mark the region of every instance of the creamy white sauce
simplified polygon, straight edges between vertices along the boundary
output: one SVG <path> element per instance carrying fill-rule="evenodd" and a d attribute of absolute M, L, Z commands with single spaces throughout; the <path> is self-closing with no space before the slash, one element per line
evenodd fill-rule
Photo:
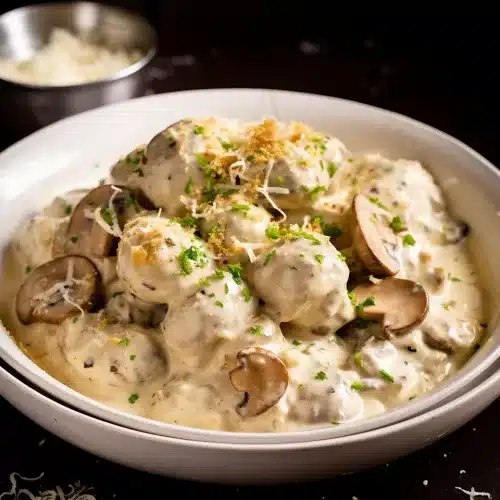
<path fill-rule="evenodd" d="M 428 392 L 463 365 L 480 342 L 486 318 L 485 301 L 461 226 L 448 212 L 440 190 L 430 175 L 418 162 L 369 154 L 354 158 L 340 141 L 298 124 L 243 124 L 237 121 L 213 118 L 183 122 L 160 134 L 149 148 L 136 150 L 112 168 L 112 183 L 141 189 L 160 211 L 139 214 L 124 227 L 116 257 L 91 258 L 101 274 L 105 300 L 102 310 L 74 315 L 58 325 L 42 323 L 21 325 L 15 314 L 15 296 L 23 280 L 38 266 L 64 254 L 66 230 L 73 208 L 86 193 L 79 190 L 55 199 L 52 205 L 20 226 L 13 238 L 4 268 L 7 295 L 2 300 L 2 320 L 26 353 L 47 372 L 85 395 L 126 411 L 165 422 L 215 430 L 276 432 L 315 426 L 335 425 L 379 414 Z M 408 278 L 422 285 L 431 299 L 428 314 L 422 324 L 408 333 L 385 338 L 377 324 L 353 326 L 357 312 L 347 291 L 363 267 L 351 249 L 352 203 L 357 193 L 365 193 L 375 205 L 387 209 L 389 217 L 401 217 L 405 224 L 395 254 L 401 265 L 397 278 Z M 232 386 L 229 373 L 237 367 L 237 352 L 257 345 L 279 356 L 288 369 L 288 387 L 277 403 L 259 416 L 243 417 L 236 411 L 244 396 Z M 281 229 L 273 222 L 281 220 L 261 194 L 268 165 L 270 197 L 288 216 Z M 321 227 L 332 235 L 331 239 L 316 231 Z M 214 182 L 210 172 L 222 173 Z M 194 234 L 198 220 L 201 238 Z"/>

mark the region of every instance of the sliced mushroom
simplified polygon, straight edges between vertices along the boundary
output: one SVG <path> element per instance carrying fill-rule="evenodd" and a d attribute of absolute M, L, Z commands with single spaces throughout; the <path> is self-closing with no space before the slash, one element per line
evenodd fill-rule
<path fill-rule="evenodd" d="M 92 255 L 98 257 L 104 257 L 114 254 L 116 250 L 117 239 L 98 224 L 93 217 L 95 210 L 100 207 L 106 209 L 113 194 L 113 207 L 120 225 L 122 229 L 126 221 L 135 216 L 144 209 L 151 209 L 155 207 L 140 193 L 120 186 L 104 185 L 91 190 L 78 204 L 75 208 L 69 223 L 68 228 L 65 248 L 67 253 L 74 254 Z"/>
<path fill-rule="evenodd" d="M 398 273 L 400 268 L 400 264 L 395 254 L 398 244 L 398 240 L 396 236 L 389 226 L 389 222 L 390 214 L 385 210 L 376 204 L 371 202 L 368 198 L 363 195 L 359 194 L 355 197 L 353 206 L 355 218 L 355 225 L 353 237 L 353 242 L 358 256 L 368 270 L 374 275 L 378 277 L 392 276 Z"/>
<path fill-rule="evenodd" d="M 148 144 L 146 149 L 148 162 L 153 163 L 158 161 L 167 159 L 177 153 L 177 142 L 174 131 L 185 125 L 189 125 L 192 121 L 184 119 L 186 120 L 181 120 L 172 124 L 154 136 Z"/>
<path fill-rule="evenodd" d="M 363 319 L 381 322 L 386 335 L 403 334 L 419 326 L 426 317 L 429 306 L 428 294 L 422 286 L 411 280 L 392 278 L 387 278 L 376 284 L 370 283 L 357 286 L 353 290 L 356 300 L 358 317 Z"/>
<path fill-rule="evenodd" d="M 288 371 L 282 360 L 271 351 L 258 347 L 250 347 L 240 351 L 237 356 L 237 360 L 240 366 L 230 371 L 230 379 L 233 386 L 237 391 L 245 392 L 245 397 L 241 404 L 237 406 L 237 413 L 243 417 L 252 417 L 262 414 L 277 403 L 286 391 L 288 384 Z"/>
<path fill-rule="evenodd" d="M 38 321 L 58 324 L 68 317 L 82 310 L 92 310 L 97 304 L 99 296 L 100 275 L 97 269 L 91 261 L 82 256 L 64 256 L 43 264 L 32 271 L 25 280 L 19 290 L 16 297 L 16 309 L 19 320 L 26 325 Z"/>

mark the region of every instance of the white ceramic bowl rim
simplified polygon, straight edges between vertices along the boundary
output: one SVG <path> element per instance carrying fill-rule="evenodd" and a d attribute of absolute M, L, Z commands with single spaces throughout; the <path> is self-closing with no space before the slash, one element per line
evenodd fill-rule
<path fill-rule="evenodd" d="M 480 364 L 466 372 L 461 372 L 427 394 L 381 415 L 337 426 L 276 433 L 252 433 L 206 430 L 161 422 L 123 412 L 87 397 L 49 376 L 27 357 L 21 363 L 1 344 L 0 355 L 11 367 L 39 387 L 68 404 L 100 418 L 131 428 L 165 436 L 179 436 L 184 439 L 215 442 L 262 443 L 313 441 L 322 440 L 342 435 L 361 433 L 412 417 L 435 406 L 473 381 L 500 356 L 500 344 L 489 351 Z M 48 126 L 23 139 L 0 154 L 0 171 L 25 150 L 42 143 L 46 133 L 60 133 L 80 122 L 98 121 L 100 116 L 111 112 L 124 113 L 168 105 L 167 110 L 175 109 L 175 104 L 202 98 L 207 101 L 222 102 L 229 97 L 242 101 L 260 98 L 268 104 L 268 114 L 273 114 L 274 99 L 283 98 L 307 102 L 318 100 L 360 112 L 390 118 L 394 123 L 408 126 L 438 137 L 440 141 L 448 143 L 472 157 L 496 178 L 500 180 L 500 174 L 490 162 L 462 142 L 441 131 L 400 114 L 352 101 L 332 97 L 296 92 L 262 89 L 207 89 L 176 92 L 145 97 L 106 106 L 70 117 Z M 494 186 L 488 186 L 491 194 Z"/>
<path fill-rule="evenodd" d="M 176 444 L 195 449 L 232 450 L 254 452 L 267 451 L 276 452 L 306 449 L 319 449 L 337 445 L 349 444 L 375 438 L 381 439 L 389 435 L 421 425 L 432 419 L 438 419 L 485 392 L 500 386 L 500 370 L 498 370 L 485 380 L 465 394 L 431 411 L 392 425 L 369 431 L 346 436 L 321 440 L 296 443 L 248 444 L 237 444 L 213 442 L 194 441 L 153 434 L 120 426 L 116 424 L 100 420 L 95 417 L 80 412 L 64 405 L 42 394 L 24 383 L 0 366 L 0 378 L 7 378 L 19 387 L 20 391 L 28 392 L 35 399 L 42 400 L 47 407 L 57 408 L 59 412 L 71 413 L 75 414 L 75 418 L 82 420 L 98 421 L 100 426 L 106 429 L 115 430 L 128 437 L 135 436 L 147 441 L 155 441 L 167 444 Z"/>

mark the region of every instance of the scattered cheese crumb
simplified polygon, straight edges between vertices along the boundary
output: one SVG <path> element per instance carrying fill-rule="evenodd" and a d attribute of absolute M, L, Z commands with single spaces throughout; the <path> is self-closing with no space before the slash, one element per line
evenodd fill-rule
<path fill-rule="evenodd" d="M 464 489 L 460 487 L 456 487 L 454 488 L 458 490 L 469 496 L 470 500 L 474 500 L 474 498 L 479 497 L 485 497 L 489 499 L 491 499 L 492 498 L 490 493 L 484 492 L 476 492 L 473 486 L 470 491 Z"/>

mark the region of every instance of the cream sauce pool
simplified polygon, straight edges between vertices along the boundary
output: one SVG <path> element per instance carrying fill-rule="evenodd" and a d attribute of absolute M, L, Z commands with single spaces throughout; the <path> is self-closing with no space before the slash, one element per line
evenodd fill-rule
<path fill-rule="evenodd" d="M 16 313 L 16 293 L 38 266 L 68 254 L 68 227 L 88 189 L 64 194 L 17 230 L 6 258 L 1 320 L 27 355 L 48 373 L 83 394 L 121 410 L 160 421 L 201 428 L 231 431 L 274 432 L 340 424 L 376 415 L 421 396 L 458 370 L 474 353 L 482 337 L 487 313 L 479 279 L 467 247 L 467 227 L 448 213 L 441 191 L 428 172 L 416 161 L 386 158 L 376 154 L 354 155 L 336 139 L 298 123 L 283 124 L 270 120 L 249 124 L 217 117 L 180 121 L 159 134 L 146 146 L 137 148 L 113 166 L 106 183 L 143 194 L 154 205 L 120 222 L 112 199 L 86 218 L 112 236 L 118 247 L 99 255 L 85 253 L 99 271 L 103 295 L 100 306 L 92 311 L 70 307 L 67 317 L 57 325 L 35 319 L 21 324 Z M 414 326 L 388 335 L 381 317 L 373 319 L 368 313 L 382 303 L 375 286 L 385 279 L 410 280 L 427 293 L 428 306 Z M 366 196 L 396 240 L 390 251 L 399 271 L 394 275 L 371 272 L 355 241 L 356 219 L 353 203 L 356 196 Z M 357 303 L 355 289 L 361 283 L 374 285 L 374 296 Z M 238 357 L 239 353 L 258 347 L 264 358 Z M 246 391 L 235 383 L 237 370 L 243 373 Z"/>

